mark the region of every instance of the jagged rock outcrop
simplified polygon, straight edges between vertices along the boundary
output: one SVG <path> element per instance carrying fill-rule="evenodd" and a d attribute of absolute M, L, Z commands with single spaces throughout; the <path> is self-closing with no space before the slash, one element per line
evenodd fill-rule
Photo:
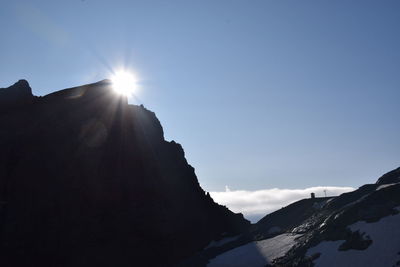
<path fill-rule="evenodd" d="M 17 109 L 25 105 L 29 105 L 33 102 L 35 98 L 32 94 L 32 91 L 29 84 L 26 80 L 20 80 L 13 85 L 7 88 L 0 88 L 0 112 L 12 111 Z"/>
<path fill-rule="evenodd" d="M 126 98 L 117 95 L 113 92 L 109 81 L 105 80 L 98 83 L 63 90 L 38 98 L 33 96 L 27 81 L 20 81 L 7 89 L 0 89 L 0 126 L 0 262 L 1 266 L 166 266 L 171 265 L 191 255 L 217 237 L 241 232 L 250 225 L 241 214 L 234 214 L 226 208 L 215 203 L 210 196 L 203 191 L 198 182 L 193 169 L 186 161 L 182 147 L 174 141 L 168 142 L 164 140 L 162 127 L 154 113 L 141 106 L 129 105 Z"/>

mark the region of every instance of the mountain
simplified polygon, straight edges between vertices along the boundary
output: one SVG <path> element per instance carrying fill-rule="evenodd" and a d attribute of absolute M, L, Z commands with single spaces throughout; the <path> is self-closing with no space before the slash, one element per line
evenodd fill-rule
<path fill-rule="evenodd" d="M 187 163 L 182 146 L 174 141 L 169 142 L 164 139 L 162 126 L 154 113 L 141 106 L 127 104 L 127 99 L 114 93 L 108 80 L 58 91 L 42 97 L 35 97 L 27 81 L 21 80 L 9 87 L 0 90 L 0 266 L 170 266 L 190 256 L 207 245 L 212 240 L 246 231 L 250 224 L 241 214 L 235 214 L 226 208 L 215 203 L 210 196 L 200 187 L 193 168 Z"/>
<path fill-rule="evenodd" d="M 20 80 L 13 85 L 7 88 L 0 88 L 0 112 L 3 113 L 12 111 L 22 107 L 26 105 L 32 104 L 35 98 L 32 94 L 31 88 L 26 80 Z"/>
<path fill-rule="evenodd" d="M 192 262 L 198 266 L 237 266 L 341 266 L 400 266 L 400 177 L 398 168 L 380 177 L 376 184 L 366 184 L 354 191 L 333 197 L 303 199 L 265 216 L 247 231 L 235 237 L 225 238 L 213 243 L 204 249 L 202 253 L 192 258 Z"/>
<path fill-rule="evenodd" d="M 400 167 L 398 168 L 393 170 L 387 173 L 380 177 L 376 183 L 377 184 L 381 185 L 384 184 L 388 184 L 400 182 Z"/>

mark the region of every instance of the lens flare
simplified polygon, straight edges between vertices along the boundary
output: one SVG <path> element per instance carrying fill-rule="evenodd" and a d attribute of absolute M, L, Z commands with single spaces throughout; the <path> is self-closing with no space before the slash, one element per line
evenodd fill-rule
<path fill-rule="evenodd" d="M 115 92 L 122 95 L 129 97 L 130 96 L 136 91 L 138 86 L 138 82 L 137 77 L 132 73 L 124 70 L 122 71 L 117 71 L 111 78 L 112 86 Z"/>

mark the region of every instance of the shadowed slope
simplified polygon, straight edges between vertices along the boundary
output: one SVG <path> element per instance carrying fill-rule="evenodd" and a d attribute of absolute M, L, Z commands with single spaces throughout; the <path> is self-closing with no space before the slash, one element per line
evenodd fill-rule
<path fill-rule="evenodd" d="M 109 81 L 105 80 L 98 83 L 67 89 L 33 100 L 22 108 L 18 105 L 13 112 L 6 111 L 0 112 L 1 135 L 0 142 L 2 149 L 0 153 L 0 198 L 2 202 L 1 219 L 1 260 L 15 266 L 31 266 L 35 264 L 42 266 L 132 266 L 142 263 L 149 265 L 169 265 L 191 254 L 225 232 L 236 233 L 246 228 L 249 223 L 244 218 L 215 203 L 200 187 L 193 169 L 186 161 L 182 147 L 178 143 L 164 141 L 162 126 L 154 113 L 141 106 L 128 105 L 126 98 L 117 95 L 111 90 Z"/>

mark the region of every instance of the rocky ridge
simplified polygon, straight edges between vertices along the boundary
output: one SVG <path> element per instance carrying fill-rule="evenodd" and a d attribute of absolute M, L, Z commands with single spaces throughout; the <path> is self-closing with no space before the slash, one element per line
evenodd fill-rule
<path fill-rule="evenodd" d="M 249 227 L 249 222 L 240 214 L 234 214 L 225 207 L 219 205 L 200 187 L 193 168 L 187 163 L 181 144 L 165 141 L 161 125 L 154 113 L 141 106 L 127 104 L 127 99 L 114 93 L 108 80 L 63 90 L 41 97 L 34 97 L 27 81 L 22 80 L 10 87 L 0 89 L 0 209 L 0 265 L 5 266 L 140 266 L 169 266 L 191 255 L 205 246 L 213 239 L 240 233 Z"/>
<path fill-rule="evenodd" d="M 366 184 L 354 191 L 336 197 L 314 198 L 300 200 L 272 213 L 267 215 L 242 234 L 232 240 L 222 239 L 218 245 L 205 248 L 203 252 L 192 259 L 192 265 L 201 266 L 214 266 L 216 262 L 220 264 L 224 262 L 230 266 L 311 266 L 322 257 L 321 261 L 325 262 L 323 266 L 337 266 L 334 259 L 330 262 L 326 259 L 343 256 L 344 261 L 341 266 L 365 266 L 362 262 L 369 262 L 368 249 L 373 246 L 374 250 L 385 251 L 382 242 L 374 242 L 369 234 L 356 229 L 356 225 L 365 224 L 366 229 L 375 223 L 378 228 L 381 221 L 394 221 L 400 210 L 400 177 L 398 168 L 380 177 L 376 184 Z M 273 240 L 282 240 L 291 236 L 295 239 L 292 243 L 283 244 L 288 248 L 280 257 L 272 257 L 274 251 L 278 250 L 282 243 Z M 393 256 L 382 253 L 378 255 L 373 255 L 375 262 L 385 262 L 389 259 L 396 258 L 397 252 Z M 377 236 L 381 239 L 385 237 L 387 242 L 400 244 L 400 236 L 390 234 L 386 236 Z M 363 257 L 351 258 L 355 251 L 366 251 Z M 330 247 L 329 253 L 322 249 L 330 244 L 337 243 L 337 249 Z M 243 261 L 242 254 L 244 253 L 253 257 L 248 257 L 247 261 Z M 340 253 L 333 257 L 333 253 Z M 320 251 L 315 253 L 309 251 Z M 400 265 L 400 255 L 398 261 Z"/>

